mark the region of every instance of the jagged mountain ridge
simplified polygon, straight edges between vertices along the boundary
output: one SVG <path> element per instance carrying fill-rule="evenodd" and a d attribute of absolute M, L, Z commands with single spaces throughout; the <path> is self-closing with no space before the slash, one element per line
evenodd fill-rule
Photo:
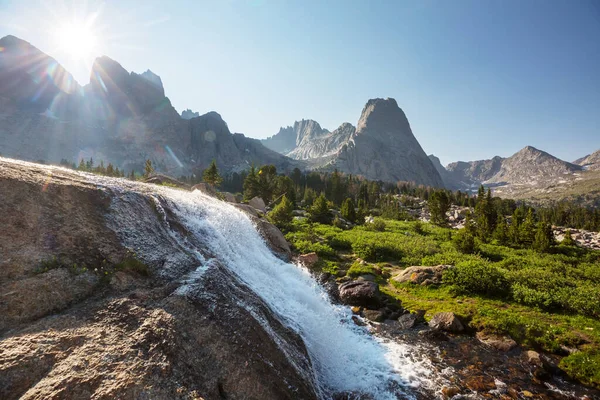
<path fill-rule="evenodd" d="M 573 163 L 581 166 L 588 170 L 600 170 L 600 149 L 598 151 L 578 159 L 573 162 Z"/>
<path fill-rule="evenodd" d="M 350 123 L 344 123 L 333 132 L 311 128 L 308 135 L 304 130 L 298 128 L 304 126 L 305 120 L 287 128 L 281 128 L 280 132 L 262 141 L 268 146 L 295 159 L 306 161 L 311 168 L 329 170 L 337 169 L 343 172 L 363 176 L 369 179 L 388 181 L 411 181 L 429 186 L 442 187 L 443 181 L 438 172 L 423 150 L 413 134 L 406 116 L 394 99 L 371 99 L 364 107 L 356 128 Z M 321 128 L 316 122 L 309 120 L 311 127 Z"/>
<path fill-rule="evenodd" d="M 81 158 L 101 160 L 127 170 L 142 171 L 145 159 L 151 159 L 158 170 L 175 175 L 197 173 L 208 166 L 212 159 L 217 159 L 223 171 L 247 169 L 248 165 L 270 163 L 284 170 L 296 165 L 292 160 L 265 148 L 256 140 L 230 132 L 225 122 L 215 113 L 206 114 L 197 121 L 184 119 L 178 114 L 165 94 L 161 78 L 149 70 L 141 74 L 127 71 L 117 62 L 106 56 L 98 57 L 93 64 L 89 84 L 82 88 L 60 64 L 27 42 L 12 36 L 0 39 L 0 47 L 4 48 L 0 55 L 0 153 L 5 156 L 37 161 L 59 162 L 63 158 L 75 163 Z"/>

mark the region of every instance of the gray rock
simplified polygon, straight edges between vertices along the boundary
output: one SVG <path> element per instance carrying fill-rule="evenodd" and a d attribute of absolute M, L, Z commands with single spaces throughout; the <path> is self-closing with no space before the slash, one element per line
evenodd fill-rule
<path fill-rule="evenodd" d="M 435 330 L 441 330 L 454 333 L 459 333 L 464 331 L 464 327 L 460 320 L 454 313 L 450 312 L 444 312 L 435 314 L 429 322 L 430 327 Z"/>
<path fill-rule="evenodd" d="M 434 267 L 424 266 L 412 266 L 405 269 L 392 278 L 395 282 L 403 283 L 408 282 L 425 286 L 433 284 L 442 284 L 442 279 L 443 271 L 453 266 L 448 265 L 439 265 Z"/>
<path fill-rule="evenodd" d="M 367 281 L 352 281 L 341 284 L 339 287 L 340 298 L 342 302 L 349 305 L 362 306 L 378 306 L 380 303 L 380 294 L 379 287 L 376 283 Z"/>
<path fill-rule="evenodd" d="M 249 205 L 258 210 L 264 213 L 266 212 L 266 207 L 265 203 L 262 198 L 257 197 L 253 197 L 248 203 Z"/>

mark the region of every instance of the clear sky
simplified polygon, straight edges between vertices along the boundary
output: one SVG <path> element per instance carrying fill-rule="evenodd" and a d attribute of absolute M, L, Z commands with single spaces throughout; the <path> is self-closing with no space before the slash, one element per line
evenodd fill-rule
<path fill-rule="evenodd" d="M 600 148 L 600 2 L 596 0 L 389 0 L 366 1 L 362 0 L 289 0 L 137 1 L 127 0 L 87 1 L 0 0 L 0 37 L 10 33 L 28 41 L 59 60 L 82 85 L 89 82 L 89 69 L 94 57 L 104 54 L 120 62 L 129 71 L 142 72 L 149 69 L 161 76 L 167 94 L 178 111 L 188 108 L 203 113 L 214 110 L 222 115 L 232 131 L 263 139 L 299 119 L 312 118 L 331 131 L 344 122 L 356 123 L 368 98 L 394 97 L 407 114 L 414 133 L 426 152 L 438 155 L 443 163 L 510 155 L 528 144 L 570 161 Z M 83 23 L 87 32 L 77 31 Z"/>

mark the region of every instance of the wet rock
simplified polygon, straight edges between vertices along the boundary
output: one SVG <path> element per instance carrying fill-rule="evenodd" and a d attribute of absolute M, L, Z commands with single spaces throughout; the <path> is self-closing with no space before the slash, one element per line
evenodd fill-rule
<path fill-rule="evenodd" d="M 489 334 L 484 332 L 477 332 L 476 336 L 479 341 L 499 351 L 506 352 L 510 351 L 517 346 L 517 343 L 511 338 L 507 336 L 502 336 L 493 334 Z"/>
<path fill-rule="evenodd" d="M 205 194 L 213 197 L 218 198 L 218 196 L 217 192 L 213 186 L 209 184 L 205 183 L 198 183 L 192 187 L 191 191 L 198 190 Z"/>
<path fill-rule="evenodd" d="M 442 279 L 443 271 L 454 266 L 448 265 L 440 265 L 436 266 L 412 266 L 405 269 L 391 279 L 397 282 L 402 283 L 408 282 L 425 286 L 433 284 L 438 284 L 442 283 Z"/>
<path fill-rule="evenodd" d="M 423 316 L 419 314 L 415 313 L 411 313 L 409 314 L 405 314 L 399 317 L 398 320 L 398 324 L 400 329 L 408 329 L 412 328 L 418 323 L 423 321 Z"/>
<path fill-rule="evenodd" d="M 464 384 L 470 389 L 477 392 L 484 392 L 489 391 L 496 388 L 494 379 L 488 376 L 482 375 L 476 375 L 469 378 Z"/>
<path fill-rule="evenodd" d="M 314 252 L 310 253 L 304 254 L 303 255 L 299 255 L 297 259 L 301 264 L 307 268 L 311 269 L 319 260 L 319 259 L 318 255 Z"/>
<path fill-rule="evenodd" d="M 376 283 L 368 281 L 352 281 L 341 284 L 339 287 L 340 298 L 342 302 L 349 305 L 364 306 L 376 306 L 380 304 L 380 294 L 379 287 Z"/>
<path fill-rule="evenodd" d="M 529 350 L 525 352 L 525 357 L 528 363 L 535 366 L 541 367 L 543 366 L 543 362 L 539 353 L 535 351 L 531 350 Z"/>
<path fill-rule="evenodd" d="M 246 204 L 241 204 L 237 203 L 239 204 L 232 204 L 232 206 L 244 212 L 250 216 L 259 218 L 260 216 L 257 210 L 250 206 Z"/>
<path fill-rule="evenodd" d="M 366 326 L 366 323 L 361 319 L 358 316 L 354 315 L 351 318 L 354 323 L 358 326 Z"/>
<path fill-rule="evenodd" d="M 366 318 L 371 321 L 378 322 L 382 322 L 385 318 L 385 313 L 379 310 L 364 310 L 363 313 L 365 317 Z"/>
<path fill-rule="evenodd" d="M 460 393 L 460 389 L 458 387 L 454 386 L 444 386 L 442 389 L 442 395 L 443 395 L 445 399 L 450 399 Z"/>
<path fill-rule="evenodd" d="M 332 302 L 340 302 L 340 296 L 339 289 L 334 277 L 329 274 L 322 274 L 321 277 L 328 275 L 326 279 L 319 279 L 319 281 L 329 296 Z"/>
<path fill-rule="evenodd" d="M 270 249 L 276 256 L 285 261 L 289 261 L 291 258 L 291 250 L 289 244 L 280 230 L 274 225 L 264 219 L 253 217 L 251 217 L 256 226 L 258 232 L 265 240 Z"/>
<path fill-rule="evenodd" d="M 266 213 L 266 206 L 263 199 L 259 197 L 253 197 L 248 203 L 250 206 L 264 213 Z"/>
<path fill-rule="evenodd" d="M 155 186 L 133 183 L 121 192 L 84 176 L 59 169 L 47 170 L 35 165 L 23 165 L 1 159 L 0 164 L 0 254 L 2 258 L 0 272 L 0 399 L 12 400 L 22 398 L 53 399 L 113 398 L 118 399 L 176 399 L 317 398 L 310 358 L 300 336 L 282 324 L 267 304 L 226 268 L 216 261 L 208 264 L 202 279 L 189 284 L 189 275 L 198 268 L 198 258 L 187 253 L 173 238 L 172 225 L 155 212 Z M 98 281 L 101 275 L 130 255 L 128 248 L 132 248 L 152 273 L 148 277 L 131 279 L 126 268 L 114 273 L 108 285 Z M 54 256 L 58 260 L 40 271 L 40 261 Z M 281 347 L 281 341 L 288 346 L 294 360 Z M 176 218 L 165 205 L 166 218 Z M 267 322 L 270 330 L 265 330 L 261 321 Z"/>
<path fill-rule="evenodd" d="M 444 312 L 435 314 L 429 322 L 430 327 L 435 330 L 441 330 L 453 333 L 459 333 L 464 331 L 464 327 L 460 320 L 454 313 L 450 312 Z"/>
<path fill-rule="evenodd" d="M 426 330 L 420 331 L 419 334 L 421 336 L 425 339 L 433 342 L 444 341 L 449 341 L 449 339 L 447 335 L 443 332 L 439 330 L 435 329 L 428 329 Z"/>

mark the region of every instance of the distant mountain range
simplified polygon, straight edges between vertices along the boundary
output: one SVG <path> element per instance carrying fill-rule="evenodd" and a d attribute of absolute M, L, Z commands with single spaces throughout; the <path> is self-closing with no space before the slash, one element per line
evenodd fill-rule
<path fill-rule="evenodd" d="M 595 191 L 596 174 L 600 185 L 600 150 L 569 163 L 529 145 L 509 158 L 496 157 L 488 160 L 452 163 L 444 167 L 434 155 L 427 156 L 415 137 L 405 114 L 394 99 L 372 99 L 367 102 L 355 126 L 347 122 L 332 131 L 323 128 L 314 120 L 302 120 L 281 129 L 275 135 L 263 140 L 252 139 L 238 133 L 231 133 L 227 125 L 218 113 L 212 112 L 203 115 L 188 109 L 178 114 L 166 96 L 161 78 L 150 70 L 139 74 L 127 71 L 117 62 L 103 55 L 93 62 L 89 84 L 81 87 L 58 62 L 30 44 L 13 36 L 5 36 L 0 41 L 0 155 L 36 161 L 59 162 L 62 158 L 76 163 L 82 158 L 108 161 L 122 169 L 142 171 L 145 159 L 151 159 L 158 170 L 177 176 L 200 172 L 214 159 L 221 170 L 225 172 L 245 170 L 251 165 L 273 164 L 281 171 L 288 171 L 297 167 L 304 170 L 339 171 L 372 179 L 391 182 L 406 181 L 429 186 L 472 191 L 482 184 L 493 188 L 496 194 L 507 197 L 531 197 L 564 192 L 574 196 L 586 188 L 582 195 Z"/>
<path fill-rule="evenodd" d="M 128 172 L 132 169 L 142 171 L 146 159 L 151 159 L 159 170 L 177 176 L 183 174 L 198 173 L 214 159 L 224 171 L 246 170 L 252 163 L 259 165 L 267 163 L 276 165 L 280 170 L 289 170 L 299 163 L 264 147 L 259 141 L 240 134 L 232 134 L 219 114 L 213 112 L 200 116 L 191 112 L 180 116 L 165 95 L 161 78 L 149 70 L 141 74 L 129 73 L 117 62 L 105 56 L 97 58 L 93 64 L 89 84 L 81 87 L 58 62 L 28 43 L 12 35 L 0 39 L 0 114 L 0 153 L 5 156 L 37 161 L 59 162 L 62 158 L 76 163 L 82 158 L 112 163 Z"/>

